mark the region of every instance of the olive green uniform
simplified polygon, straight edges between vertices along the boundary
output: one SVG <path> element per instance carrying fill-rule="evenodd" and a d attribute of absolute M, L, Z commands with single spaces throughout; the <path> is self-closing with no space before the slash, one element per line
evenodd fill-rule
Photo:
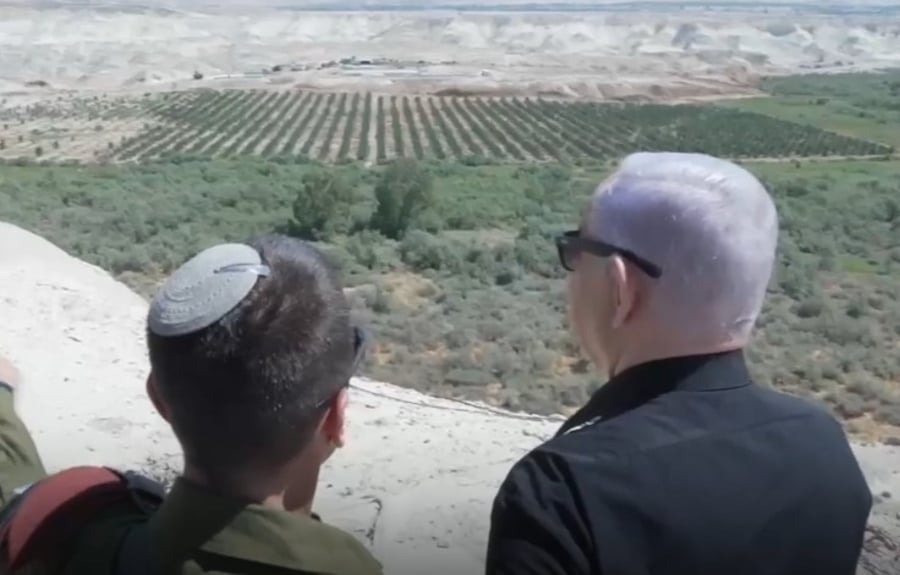
<path fill-rule="evenodd" d="M 381 566 L 355 538 L 308 515 L 290 513 L 221 496 L 180 477 L 159 509 L 149 518 L 148 533 L 154 559 L 166 573 L 181 574 L 287 575 L 291 573 L 325 575 L 374 575 L 383 573 Z M 64 575 L 103 574 L 112 572 L 117 552 L 127 530 L 147 518 L 135 509 L 112 508 L 104 510 L 83 532 L 63 571 Z M 14 410 L 12 393 L 0 388 L 0 496 L 4 505 L 9 501 L 14 489 L 45 477 L 45 472 L 30 434 Z"/>

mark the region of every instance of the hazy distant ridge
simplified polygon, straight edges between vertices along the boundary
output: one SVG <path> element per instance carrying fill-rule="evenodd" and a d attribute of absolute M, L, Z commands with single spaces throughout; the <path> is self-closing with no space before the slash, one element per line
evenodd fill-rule
<path fill-rule="evenodd" d="M 685 1 L 671 0 L 647 0 L 632 2 L 623 2 L 619 0 L 572 0 L 561 2 L 537 2 L 518 0 L 481 2 L 469 0 L 394 0 L 385 2 L 377 0 L 345 1 L 321 0 L 222 0 L 212 2 L 203 0 L 165 0 L 136 2 L 132 0 L 0 0 L 0 5 L 25 5 L 38 8 L 53 8 L 66 7 L 150 9 L 213 10 L 217 8 L 262 7 L 285 10 L 332 11 L 408 11 L 447 10 L 471 12 L 505 12 L 514 11 L 537 12 L 631 12 L 643 10 L 729 12 L 759 12 L 798 11 L 808 13 L 842 15 L 888 15 L 900 13 L 900 3 L 881 0 L 861 0 L 854 2 L 841 2 L 819 3 L 809 0 L 755 2 L 744 0 L 720 0 L 716 1 L 694 0 Z"/>

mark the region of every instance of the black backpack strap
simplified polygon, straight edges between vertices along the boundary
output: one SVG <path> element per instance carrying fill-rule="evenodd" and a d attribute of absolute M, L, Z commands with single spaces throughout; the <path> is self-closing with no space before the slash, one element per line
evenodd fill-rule
<path fill-rule="evenodd" d="M 134 526 L 127 532 L 118 553 L 114 575 L 157 575 L 157 570 L 154 566 L 154 555 L 152 551 L 152 543 L 149 536 L 148 524 L 145 522 Z"/>
<path fill-rule="evenodd" d="M 154 564 L 155 556 L 149 534 L 148 522 L 144 521 L 129 528 L 121 544 L 118 552 L 114 575 L 157 575 L 157 568 Z M 134 472 L 130 471 L 120 474 L 131 494 L 136 506 L 149 517 L 160 505 L 165 495 L 165 490 L 161 483 Z"/>

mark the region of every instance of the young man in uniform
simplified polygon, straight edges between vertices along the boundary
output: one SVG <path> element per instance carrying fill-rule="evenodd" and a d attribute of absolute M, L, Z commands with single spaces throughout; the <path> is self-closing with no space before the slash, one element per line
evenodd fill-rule
<path fill-rule="evenodd" d="M 381 566 L 353 536 L 322 523 L 312 510 L 320 467 L 343 443 L 348 384 L 364 353 L 365 339 L 353 325 L 336 271 L 312 245 L 288 237 L 270 236 L 248 244 L 223 244 L 201 252 L 176 271 L 150 305 L 147 335 L 151 368 L 146 389 L 156 409 L 171 426 L 184 451 L 185 469 L 163 501 L 132 475 L 117 476 L 132 497 L 113 497 L 108 480 L 97 481 L 94 467 L 76 470 L 67 481 L 43 479 L 44 472 L 31 438 L 11 406 L 16 376 L 7 365 L 7 387 L 0 392 L 0 494 L 8 505 L 14 491 L 38 481 L 10 506 L 0 525 L 0 543 L 5 565 L 42 568 L 41 572 L 74 574 L 151 573 L 305 574 L 366 575 L 381 573 Z M 56 527 L 49 532 L 28 517 L 44 517 L 37 523 Z M 80 528 L 68 533 L 65 527 L 76 522 Z"/>

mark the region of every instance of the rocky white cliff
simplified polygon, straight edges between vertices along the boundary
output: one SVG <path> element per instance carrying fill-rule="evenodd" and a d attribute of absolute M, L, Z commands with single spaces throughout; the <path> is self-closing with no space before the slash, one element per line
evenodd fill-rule
<path fill-rule="evenodd" d="M 14 360 L 23 372 L 24 382 L 17 401 L 21 415 L 31 429 L 46 466 L 51 470 L 79 464 L 101 464 L 127 468 L 179 469 L 181 463 L 179 449 L 166 424 L 156 415 L 143 390 L 148 367 L 144 345 L 145 301 L 102 270 L 74 258 L 43 239 L 11 225 L 0 223 L 0 353 Z M 352 390 L 348 445 L 334 456 L 323 475 L 316 507 L 325 520 L 351 531 L 372 548 L 391 575 L 468 575 L 482 572 L 491 500 L 508 469 L 520 456 L 554 432 L 561 420 L 504 412 L 480 405 L 443 400 L 382 383 L 357 379 Z M 891 497 L 900 497 L 900 449 L 887 446 L 855 446 L 874 492 L 881 500 L 873 517 L 873 529 L 861 573 L 900 573 L 900 550 L 893 535 L 900 535 L 900 507 Z"/>

